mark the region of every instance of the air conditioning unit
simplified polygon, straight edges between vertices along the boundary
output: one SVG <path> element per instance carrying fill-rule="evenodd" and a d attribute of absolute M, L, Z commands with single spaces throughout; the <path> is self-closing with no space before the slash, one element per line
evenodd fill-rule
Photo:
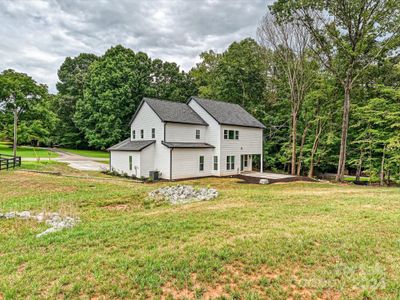
<path fill-rule="evenodd" d="M 154 181 L 158 181 L 159 179 L 159 171 L 150 171 L 149 174 L 149 178 Z"/>

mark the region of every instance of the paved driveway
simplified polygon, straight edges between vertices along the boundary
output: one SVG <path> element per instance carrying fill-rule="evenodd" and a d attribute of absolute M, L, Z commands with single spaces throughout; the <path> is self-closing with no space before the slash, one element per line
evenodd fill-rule
<path fill-rule="evenodd" d="M 63 151 L 55 148 L 51 148 L 50 150 L 60 155 L 56 158 L 51 158 L 51 160 L 56 161 L 67 163 L 71 167 L 78 170 L 87 171 L 100 171 L 109 169 L 109 165 L 102 160 L 103 159 L 86 157 L 68 152 Z M 36 161 L 39 159 L 33 158 L 22 158 L 23 161 Z M 41 158 L 40 161 L 47 161 L 49 158 Z"/>
<path fill-rule="evenodd" d="M 63 151 L 56 149 L 50 149 L 53 151 L 59 154 L 59 157 L 55 158 L 54 160 L 66 163 L 71 167 L 77 169 L 77 170 L 90 171 L 98 171 L 107 170 L 109 167 L 109 165 L 103 162 L 99 161 L 99 159 L 87 157 Z"/>
<path fill-rule="evenodd" d="M 272 179 L 284 179 L 296 177 L 296 176 L 284 174 L 274 173 L 269 172 L 265 172 L 261 173 L 262 172 L 256 172 L 250 171 L 248 172 L 242 172 L 241 175 L 259 178 Z"/>

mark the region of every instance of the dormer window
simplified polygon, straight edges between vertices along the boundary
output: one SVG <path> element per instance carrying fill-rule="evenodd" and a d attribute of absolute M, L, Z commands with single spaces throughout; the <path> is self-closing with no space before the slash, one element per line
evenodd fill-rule
<path fill-rule="evenodd" d="M 141 139 L 144 139 L 144 131 L 142 128 L 140 132 L 141 132 Z"/>
<path fill-rule="evenodd" d="M 132 130 L 132 138 L 133 140 L 136 139 L 136 134 L 135 130 Z"/>
<path fill-rule="evenodd" d="M 198 128 L 196 131 L 195 137 L 196 139 L 200 139 L 200 131 Z"/>

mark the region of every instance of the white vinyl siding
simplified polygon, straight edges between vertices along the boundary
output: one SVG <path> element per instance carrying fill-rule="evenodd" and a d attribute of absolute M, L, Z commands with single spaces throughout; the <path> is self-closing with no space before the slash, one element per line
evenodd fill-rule
<path fill-rule="evenodd" d="M 166 135 L 165 140 L 168 142 L 205 142 L 205 137 L 204 139 L 205 134 L 206 126 L 202 126 L 189 124 L 171 123 L 167 123 L 165 127 L 166 127 Z M 196 138 L 196 130 L 200 130 L 200 135 L 199 139 Z"/>
<path fill-rule="evenodd" d="M 201 133 L 201 137 L 200 141 L 203 141 L 212 145 L 216 148 L 211 149 L 213 157 L 214 156 L 222 157 L 220 155 L 221 135 L 220 126 L 214 118 L 210 115 L 196 102 L 196 101 L 192 100 L 189 102 L 189 106 L 210 126 L 205 126 L 203 131 Z M 211 169 L 212 175 L 219 176 L 220 174 L 220 170 L 222 169 L 221 164 L 221 158 L 218 162 L 218 167 L 215 171 L 212 165 L 213 165 L 213 162 L 210 158 Z M 196 141 L 199 142 L 199 140 Z"/>
<path fill-rule="evenodd" d="M 210 176 L 212 175 L 212 149 L 181 149 L 177 148 L 172 150 L 172 169 L 173 179 Z M 204 170 L 200 171 L 199 165 L 200 161 L 199 156 L 204 156 Z"/>
<path fill-rule="evenodd" d="M 262 136 L 263 130 L 258 128 L 242 127 L 224 125 L 220 128 L 222 137 L 221 142 L 220 157 L 225 159 L 228 156 L 235 156 L 235 169 L 226 169 L 226 161 L 224 161 L 225 167 L 220 169 L 220 176 L 232 175 L 236 174 L 240 172 L 240 159 L 241 155 L 260 155 L 262 150 Z M 238 139 L 224 139 L 224 133 L 225 131 L 229 132 L 229 130 L 234 131 L 232 132 L 238 131 Z M 243 169 L 245 171 L 251 171 L 251 162 L 249 159 L 248 163 L 248 167 Z"/>
<path fill-rule="evenodd" d="M 111 165 L 112 169 L 120 174 L 126 174 L 130 176 L 134 175 L 140 178 L 140 152 L 116 151 L 111 151 L 110 153 Z"/>
<path fill-rule="evenodd" d="M 141 151 L 141 158 L 140 163 L 141 161 L 140 168 L 140 176 L 147 177 L 145 178 L 149 177 L 149 172 L 155 170 L 154 166 L 155 160 L 155 151 L 157 146 L 154 144 L 152 144 Z M 162 148 L 162 145 L 158 146 Z"/>
<path fill-rule="evenodd" d="M 147 103 L 144 103 L 131 125 L 131 130 L 136 130 L 136 140 L 140 140 L 140 130 L 144 129 L 144 136 L 146 139 L 146 133 L 150 133 L 154 127 L 155 131 L 155 137 L 156 143 L 146 148 L 141 151 L 142 161 L 142 166 L 143 170 L 138 177 L 142 176 L 149 177 L 149 171 L 156 170 L 161 173 L 161 178 L 168 179 L 170 174 L 169 170 L 170 164 L 170 149 L 169 149 L 160 143 L 164 138 L 164 124 Z M 129 166 L 125 163 L 127 168 Z"/>

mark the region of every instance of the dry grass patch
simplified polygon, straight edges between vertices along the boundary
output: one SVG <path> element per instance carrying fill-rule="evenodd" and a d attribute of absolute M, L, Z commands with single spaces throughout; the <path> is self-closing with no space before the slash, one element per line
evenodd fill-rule
<path fill-rule="evenodd" d="M 219 197 L 210 201 L 175 206 L 167 205 L 146 205 L 147 192 L 171 183 L 140 184 L 127 181 L 71 178 L 23 172 L 5 172 L 0 175 L 0 202 L 3 210 L 64 212 L 79 217 L 82 223 L 72 229 L 37 239 L 35 235 L 44 225 L 24 220 L 0 220 L 0 295 L 5 299 L 38 298 L 86 298 L 97 297 L 101 299 L 180 298 L 210 299 L 220 297 L 239 299 L 284 299 L 399 298 L 400 292 L 400 246 L 400 228 L 398 224 L 400 209 L 400 190 L 396 188 L 385 188 L 346 186 L 323 183 L 296 183 L 264 185 L 238 184 L 236 179 L 222 178 L 210 178 L 180 182 L 196 186 L 216 188 L 220 193 Z"/>

